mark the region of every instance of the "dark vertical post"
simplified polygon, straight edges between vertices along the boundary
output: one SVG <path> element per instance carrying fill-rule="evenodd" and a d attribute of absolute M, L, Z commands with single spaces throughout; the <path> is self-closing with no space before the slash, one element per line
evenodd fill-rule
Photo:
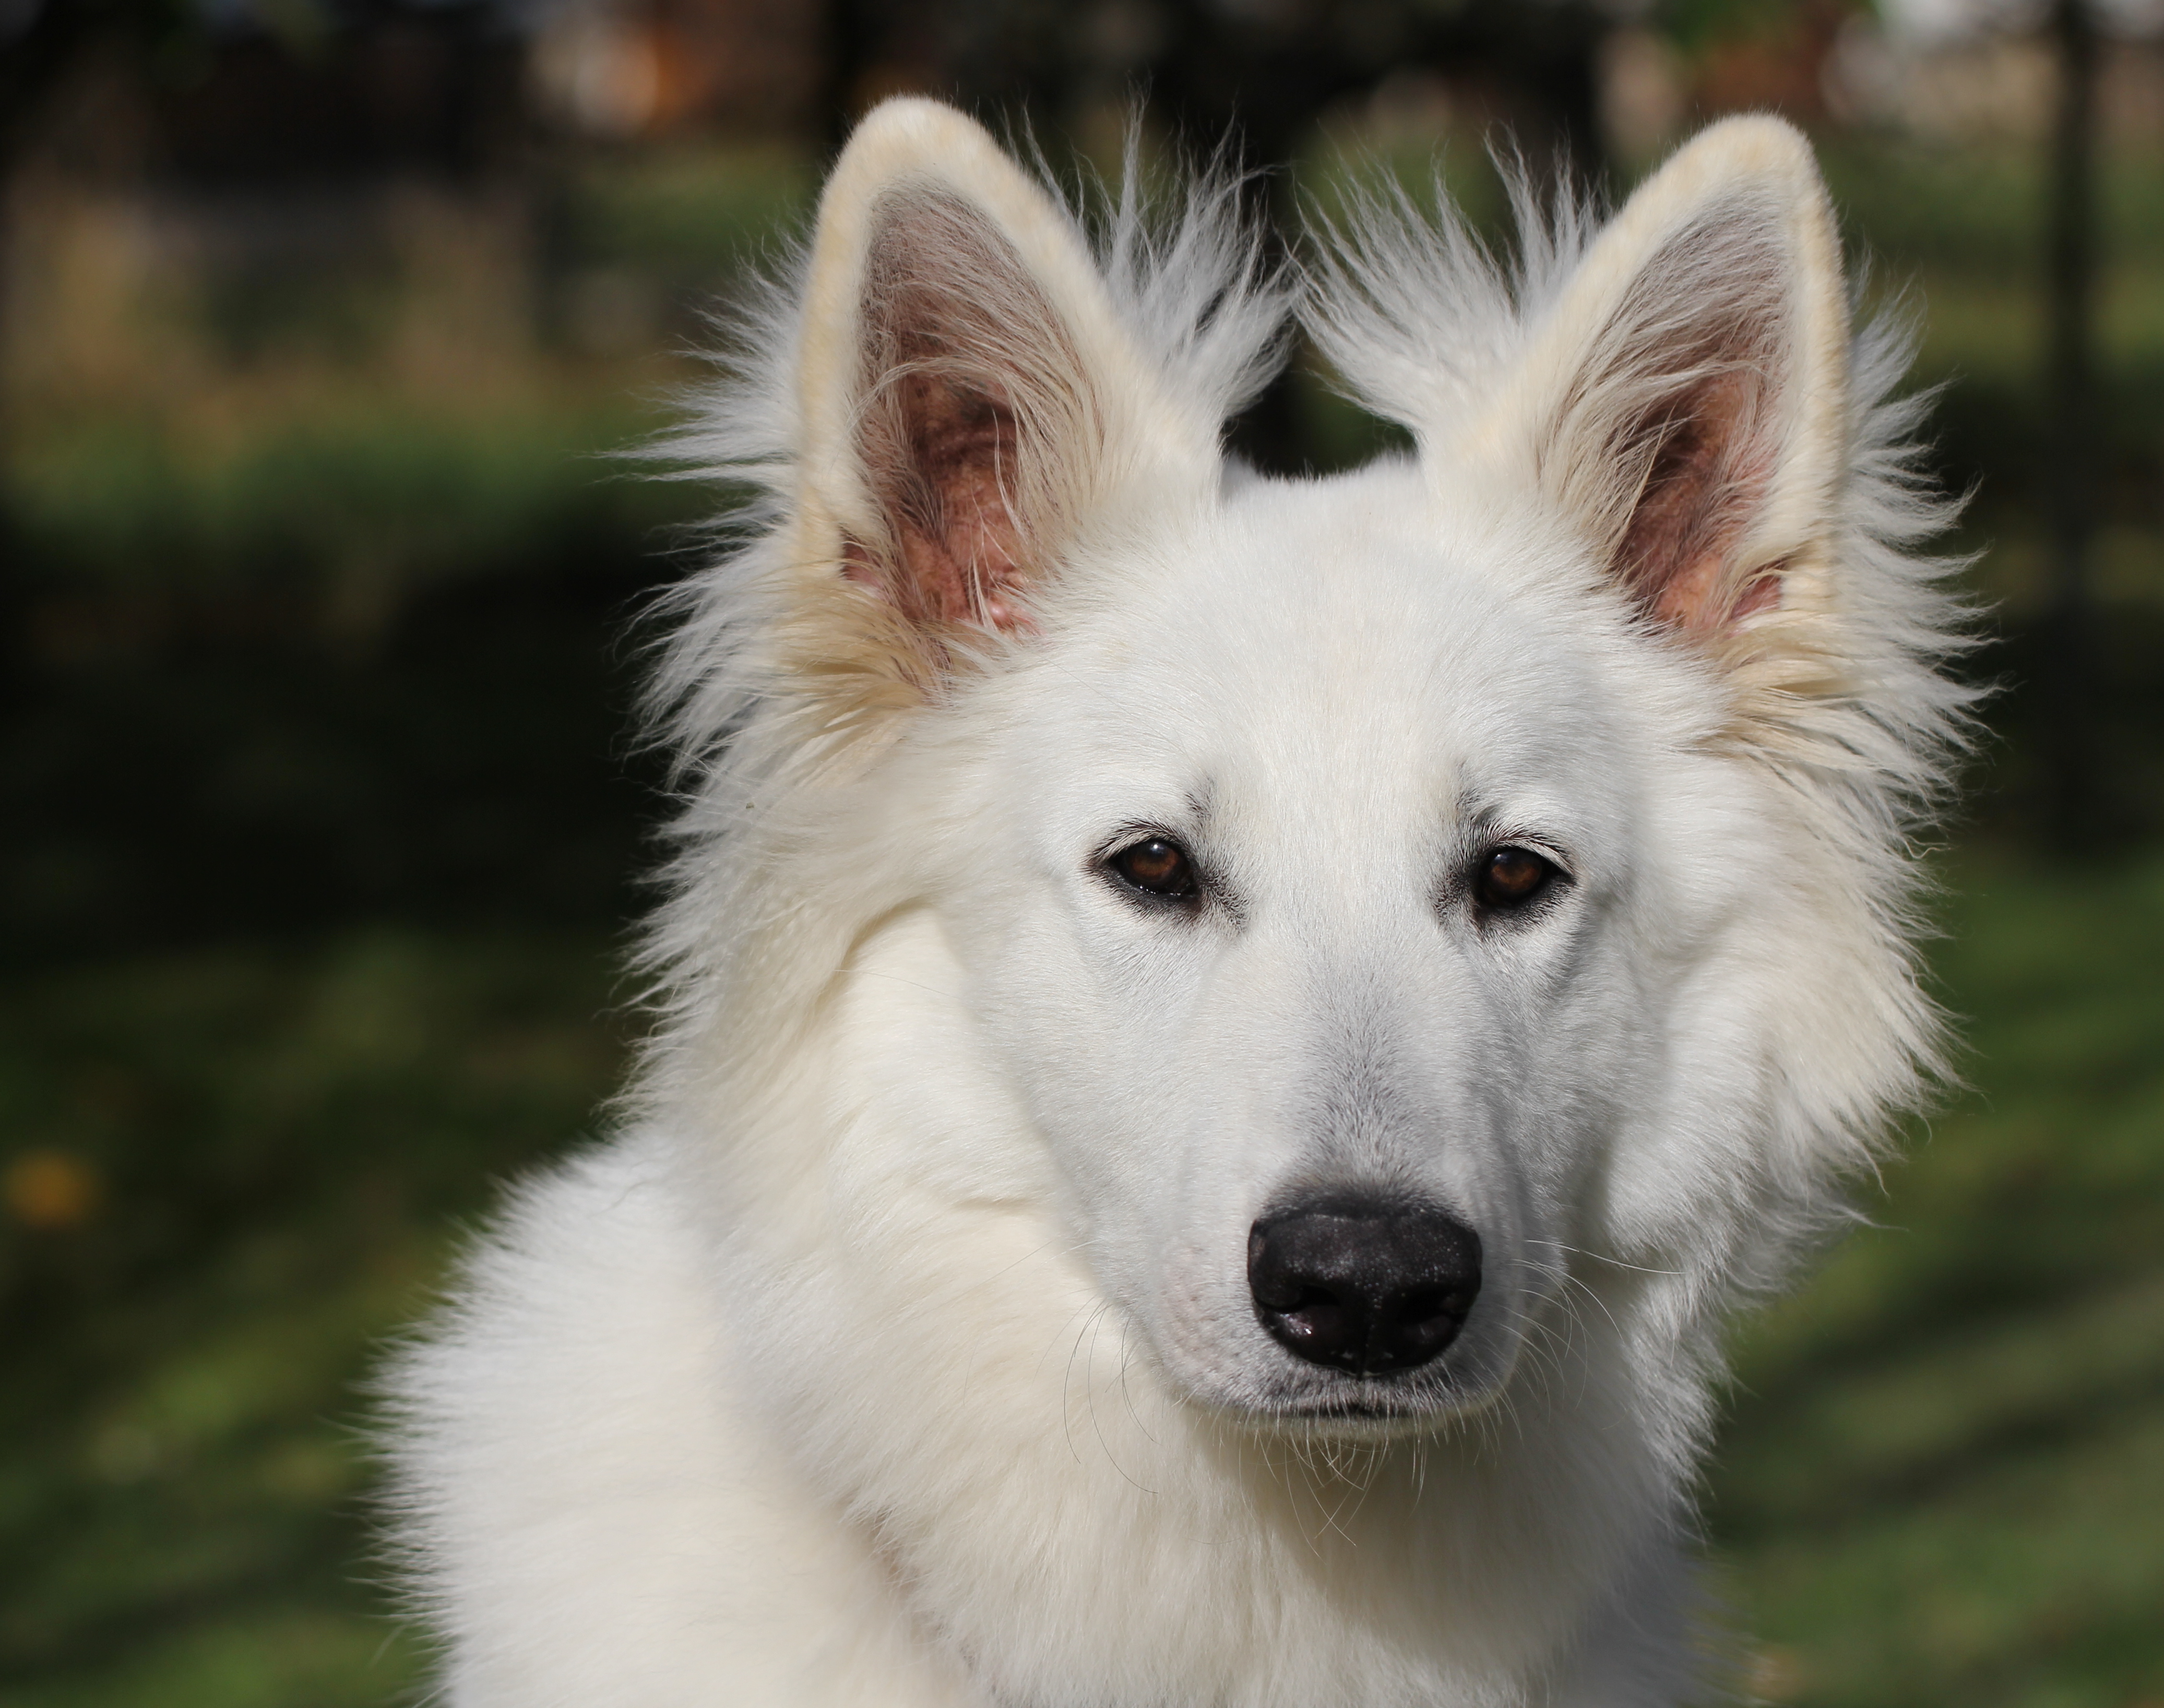
<path fill-rule="evenodd" d="M 821 98 L 829 163 L 845 144 L 856 120 L 855 103 L 860 94 L 860 81 L 869 64 L 872 20 L 868 14 L 872 0 L 829 0 L 826 8 L 825 59 Z"/>
<path fill-rule="evenodd" d="M 13 8 L 0 34 L 0 359 L 4 359 L 15 306 L 6 295 L 13 279 L 12 246 L 18 237 L 8 214 L 14 173 L 47 97 L 79 58 L 88 51 L 108 21 L 90 6 L 52 1 L 41 6 Z M 29 664 L 26 621 L 31 600 L 18 516 L 4 484 L 0 484 L 0 714 L 11 713 L 27 694 Z M 0 417 L 12 409 L 16 400 L 0 390 Z M 0 370 L 0 386 L 11 377 Z"/>
<path fill-rule="evenodd" d="M 2061 80 L 2048 194 L 2048 382 L 2051 441 L 2047 473 L 2053 563 L 2046 657 L 2054 804 L 2069 826 L 2095 811 L 2093 637 L 2088 579 L 2098 449 L 2092 360 L 2096 229 L 2095 191 L 2097 37 L 2088 0 L 2053 0 L 2051 19 Z"/>
<path fill-rule="evenodd" d="M 1554 161 L 1537 160 L 1536 168 L 1546 172 L 1552 164 L 1568 175 L 1569 192 L 1607 196 L 1614 192 L 1612 170 L 1599 122 L 1599 68 L 1601 45 L 1611 22 L 1597 7 L 1588 5 L 1542 18 L 1536 27 L 1547 34 L 1534 65 L 1534 84 L 1544 92 L 1556 133 Z"/>
<path fill-rule="evenodd" d="M 1226 425 L 1226 444 L 1237 455 L 1266 474 L 1289 475 L 1307 472 L 1306 447 L 1297 405 L 1295 364 L 1289 364 L 1249 406 Z M 1244 188 L 1254 217 L 1263 230 L 1267 263 L 1275 266 L 1285 258 L 1280 179 L 1275 175 L 1291 171 L 1291 152 L 1297 133 L 1282 115 L 1259 101 L 1250 123 L 1238 132 L 1241 165 L 1250 176 Z"/>

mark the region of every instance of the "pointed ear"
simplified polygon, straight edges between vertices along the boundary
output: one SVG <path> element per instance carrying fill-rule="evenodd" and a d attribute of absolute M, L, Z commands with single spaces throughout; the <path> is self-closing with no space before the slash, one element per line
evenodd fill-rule
<path fill-rule="evenodd" d="M 1594 244 L 1537 333 L 1517 395 L 1526 401 L 1514 438 L 1529 449 L 1541 483 L 1588 532 L 1603 563 L 1653 621 L 1673 630 L 1713 638 L 1794 596 L 1817 564 L 1833 522 L 1847 435 L 1847 308 L 1830 207 L 1805 140 L 1784 122 L 1763 117 L 1728 120 L 1702 133 L 1640 189 Z"/>
<path fill-rule="evenodd" d="M 1215 447 L 1188 443 L 1152 412 L 1156 386 L 1119 321 L 1076 223 L 967 117 L 932 102 L 897 99 L 864 119 L 838 162 L 822 197 L 807 285 L 797 378 L 801 433 L 798 515 L 807 574 L 879 603 L 884 644 L 901 649 L 900 671 L 922 688 L 969 629 L 1011 632 L 1028 626 L 1027 599 L 1082 522 L 1138 469 L 1205 481 Z"/>

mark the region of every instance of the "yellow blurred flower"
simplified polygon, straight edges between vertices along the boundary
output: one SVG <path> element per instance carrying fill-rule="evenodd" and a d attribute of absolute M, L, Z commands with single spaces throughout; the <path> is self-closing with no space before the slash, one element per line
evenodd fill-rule
<path fill-rule="evenodd" d="M 0 1196 L 14 1220 L 32 1229 L 59 1230 L 81 1225 L 96 1212 L 102 1197 L 102 1184 L 95 1169 L 83 1160 L 59 1150 L 45 1149 L 28 1151 L 11 1160 L 0 1182 Z"/>

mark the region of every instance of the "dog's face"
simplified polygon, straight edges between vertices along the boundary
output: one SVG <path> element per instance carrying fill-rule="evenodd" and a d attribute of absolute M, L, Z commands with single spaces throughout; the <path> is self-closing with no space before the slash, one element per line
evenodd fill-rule
<path fill-rule="evenodd" d="M 1638 710 L 1659 678 L 1594 602 L 1511 582 L 1503 566 L 1570 546 L 1463 524 L 1409 467 L 1326 485 L 1252 487 L 1204 521 L 1146 547 L 1154 595 L 1058 630 L 999 688 L 1010 795 L 987 806 L 981 828 L 1007 866 L 955 928 L 980 982 L 980 1006 L 1057 1155 L 1098 1275 L 1189 1392 L 1221 1407 L 1312 1419 L 1398 1417 L 1477 1406 L 1494 1394 L 1583 1237 L 1578 1213 L 1626 1082 L 1649 996 L 1630 956 L 1634 904 L 1647 883 L 1673 900 L 1683 886 L 1639 871 L 1650 832 L 1638 783 L 1653 746 L 1677 733 Z"/>
<path fill-rule="evenodd" d="M 1649 183 L 1508 348 L 1468 351 L 1420 379 L 1421 338 L 1387 303 L 1338 315 L 1334 354 L 1415 432 L 1421 453 L 1332 482 L 1261 482 L 1221 466 L 1216 408 L 1168 383 L 1142 326 L 1158 308 L 1108 286 L 1065 218 L 964 119 L 920 102 L 877 116 L 843 161 L 823 203 L 800 354 L 803 480 L 791 526 L 813 605 L 856 626 L 808 668 L 905 684 L 927 702 L 913 738 L 952 750 L 932 893 L 970 977 L 973 1016 L 1056 1163 L 1060 1213 L 1110 1297 L 1190 1397 L 1241 1416 L 1368 1431 L 1479 1408 L 1497 1396 L 1587 1250 L 1658 1255 L 1718 1216 L 1764 1046 L 1748 997 L 1699 974 L 1780 923 L 1799 878 L 1770 852 L 1771 774 L 1734 739 L 1744 678 L 1824 645 L 1846 417 L 1846 311 L 1823 192 L 1794 133 L 1763 122 L 1711 133 Z M 1689 1047 L 1702 1109 L 1673 1094 L 1679 1016 L 1695 1003 Z M 1678 1179 L 1670 1126 L 1694 1122 L 1694 1179 Z"/>

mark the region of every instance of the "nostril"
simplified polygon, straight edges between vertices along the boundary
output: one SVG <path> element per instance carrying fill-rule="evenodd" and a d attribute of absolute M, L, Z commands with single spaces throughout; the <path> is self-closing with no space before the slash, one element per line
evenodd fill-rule
<path fill-rule="evenodd" d="M 1480 1281 L 1480 1243 L 1473 1229 L 1433 1208 L 1338 1197 L 1290 1208 L 1257 1221 L 1251 1231 L 1247 1256 L 1250 1286 L 1258 1320 L 1279 1344 L 1302 1359 L 1363 1375 L 1416 1368 L 1436 1358 L 1457 1337 L 1478 1296 Z"/>
<path fill-rule="evenodd" d="M 1464 1316 L 1470 1307 L 1470 1297 L 1461 1291 L 1437 1287 L 1417 1288 L 1403 1295 L 1393 1315 L 1405 1323 L 1416 1323 L 1444 1316 Z"/>
<path fill-rule="evenodd" d="M 1289 1282 L 1281 1277 L 1256 1286 L 1257 1300 L 1270 1308 L 1287 1312 L 1337 1307 L 1342 1302 L 1325 1287 Z"/>

